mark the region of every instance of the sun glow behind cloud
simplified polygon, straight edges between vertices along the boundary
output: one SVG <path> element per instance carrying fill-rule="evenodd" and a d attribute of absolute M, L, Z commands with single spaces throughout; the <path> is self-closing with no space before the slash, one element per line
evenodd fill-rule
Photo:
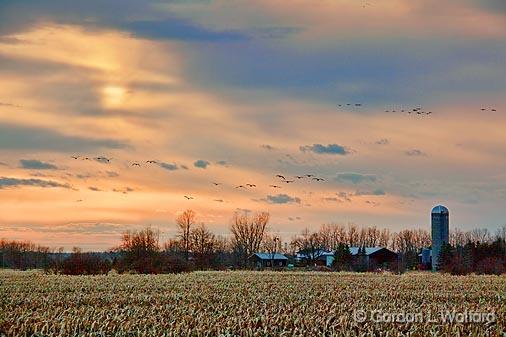
<path fill-rule="evenodd" d="M 107 86 L 102 89 L 103 94 L 103 98 L 104 104 L 106 108 L 111 108 L 119 106 L 125 101 L 127 91 L 124 87 L 109 85 L 111 86 Z"/>

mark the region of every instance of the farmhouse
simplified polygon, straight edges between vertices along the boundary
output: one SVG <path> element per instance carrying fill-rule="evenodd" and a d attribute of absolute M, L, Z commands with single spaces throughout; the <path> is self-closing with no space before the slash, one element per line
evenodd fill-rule
<path fill-rule="evenodd" d="M 248 258 L 251 264 L 258 268 L 271 267 L 284 267 L 287 265 L 288 259 L 285 255 L 277 253 L 274 254 L 270 253 L 255 253 Z"/>

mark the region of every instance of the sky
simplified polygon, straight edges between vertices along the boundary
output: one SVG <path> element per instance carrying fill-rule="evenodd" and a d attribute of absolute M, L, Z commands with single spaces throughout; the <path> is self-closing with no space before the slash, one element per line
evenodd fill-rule
<path fill-rule="evenodd" d="M 506 223 L 506 3 L 502 0 L 302 0 L 174 1 L 95 0 L 81 1 L 1 0 L 0 5 L 0 233 L 0 238 L 28 240 L 53 247 L 81 247 L 85 250 L 108 249 L 118 244 L 122 232 L 150 225 L 161 230 L 163 240 L 176 235 L 175 217 L 189 207 L 216 234 L 228 234 L 233 212 L 269 211 L 271 217 L 269 229 L 287 240 L 304 229 L 317 230 L 322 223 L 373 225 L 393 231 L 420 228 L 430 230 L 430 209 L 440 203 L 450 208 L 450 227 L 466 230 L 486 227 L 492 232 Z M 277 174 L 295 182 L 286 183 Z"/>

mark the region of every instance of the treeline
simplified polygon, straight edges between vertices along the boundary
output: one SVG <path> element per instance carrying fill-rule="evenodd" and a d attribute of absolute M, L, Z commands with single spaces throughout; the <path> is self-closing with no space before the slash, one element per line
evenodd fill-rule
<path fill-rule="evenodd" d="M 192 210 L 186 210 L 176 218 L 177 235 L 165 242 L 160 242 L 160 234 L 158 230 L 148 227 L 143 230 L 126 232 L 121 236 L 121 244 L 107 252 L 97 253 L 86 253 L 75 247 L 71 253 L 63 253 L 63 249 L 56 250 L 26 242 L 0 240 L 0 255 L 2 267 L 18 269 L 42 268 L 50 272 L 69 274 L 93 274 L 106 273 L 113 269 L 118 272 L 155 273 L 164 273 L 211 269 L 247 268 L 251 266 L 248 259 L 253 253 L 262 252 L 273 254 L 282 253 L 288 256 L 292 261 L 297 252 L 304 251 L 308 258 L 305 262 L 309 265 L 313 265 L 323 251 L 339 251 L 346 256 L 343 247 L 385 247 L 398 253 L 399 261 L 397 268 L 401 270 L 421 269 L 419 255 L 421 249 L 432 245 L 429 231 L 418 229 L 414 230 L 408 229 L 395 232 L 373 226 L 361 228 L 355 225 L 324 224 L 316 231 L 305 230 L 285 241 L 276 233 L 268 230 L 269 214 L 264 212 L 254 214 L 237 212 L 233 215 L 230 228 L 230 235 L 224 236 L 215 235 L 203 223 L 198 222 L 196 213 Z M 470 268 L 465 269 L 473 271 L 492 270 L 482 256 L 494 257 L 493 265 L 504 263 L 505 257 L 504 251 L 496 250 L 496 241 L 504 243 L 506 235 L 506 225 L 494 235 L 484 228 L 465 232 L 456 229 L 450 233 L 450 243 L 452 248 L 449 253 L 453 262 L 462 260 L 469 261 L 469 255 L 467 251 L 471 250 L 473 258 Z M 455 272 L 441 265 L 441 270 Z M 476 247 L 471 249 L 468 243 Z"/>
<path fill-rule="evenodd" d="M 498 275 L 506 273 L 506 242 L 504 237 L 497 236 L 495 240 L 491 242 L 473 242 L 469 241 L 464 245 L 455 245 L 447 244 L 443 246 L 440 252 L 438 270 L 456 275 L 464 275 L 472 273 L 481 274 L 494 274 Z"/>
<path fill-rule="evenodd" d="M 37 268 L 44 268 L 50 263 L 50 255 L 55 252 L 48 247 L 33 244 L 28 241 L 20 241 L 0 239 L 0 263 L 3 268 L 19 269 L 22 270 Z"/>

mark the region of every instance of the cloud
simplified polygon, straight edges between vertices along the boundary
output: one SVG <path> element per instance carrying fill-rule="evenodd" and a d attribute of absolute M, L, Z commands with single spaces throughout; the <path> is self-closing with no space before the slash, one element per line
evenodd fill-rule
<path fill-rule="evenodd" d="M 329 144 L 325 146 L 326 145 L 318 144 L 314 144 L 312 145 L 300 146 L 299 149 L 303 152 L 312 152 L 318 154 L 322 154 L 343 155 L 347 155 L 351 153 L 351 150 L 343 146 L 336 144 Z"/>
<path fill-rule="evenodd" d="M 404 153 L 408 156 L 426 156 L 428 155 L 424 152 L 418 149 L 414 149 L 407 151 Z"/>
<path fill-rule="evenodd" d="M 268 195 L 264 200 L 272 204 L 282 204 L 295 203 L 299 203 L 301 202 L 300 198 L 296 197 L 292 197 L 286 194 L 280 194 L 276 195 Z"/>
<path fill-rule="evenodd" d="M 129 31 L 137 36 L 155 39 L 166 39 L 190 41 L 223 42 L 246 41 L 251 38 L 243 32 L 231 30 L 212 30 L 192 22 L 190 20 L 173 16 L 164 20 L 138 21 L 131 21 L 119 23 L 119 27 Z"/>
<path fill-rule="evenodd" d="M 130 187 L 126 187 L 122 189 L 119 189 L 115 188 L 111 191 L 118 193 L 127 194 L 129 192 L 131 192 L 136 191 L 132 188 Z"/>
<path fill-rule="evenodd" d="M 46 170 L 54 170 L 58 169 L 58 167 L 52 164 L 44 162 L 37 160 L 25 159 L 21 159 L 20 162 L 20 167 L 24 169 Z"/>
<path fill-rule="evenodd" d="M 335 194 L 339 196 L 339 198 L 343 199 L 340 201 L 344 201 L 351 202 L 351 198 L 352 194 L 351 193 L 343 192 L 339 192 Z"/>
<path fill-rule="evenodd" d="M 217 161 L 216 164 L 216 165 L 223 166 L 227 167 L 228 166 L 228 162 L 224 160 L 219 160 L 221 161 Z"/>
<path fill-rule="evenodd" d="M 12 187 L 27 186 L 33 186 L 45 188 L 64 188 L 69 189 L 72 187 L 68 184 L 64 184 L 57 182 L 49 180 L 33 179 L 11 178 L 7 177 L 0 177 L 0 189 Z"/>
<path fill-rule="evenodd" d="M 14 104 L 10 103 L 0 102 L 0 106 L 13 107 L 15 107 L 20 108 L 21 106 Z"/>
<path fill-rule="evenodd" d="M 380 145 L 387 145 L 389 144 L 389 140 L 385 138 L 384 138 L 382 139 L 381 139 L 375 142 L 375 144 Z"/>
<path fill-rule="evenodd" d="M 370 174 L 364 174 L 349 172 L 345 173 L 338 173 L 335 179 L 336 181 L 345 182 L 350 182 L 354 184 L 369 183 L 375 182 L 377 179 L 376 175 Z"/>
<path fill-rule="evenodd" d="M 129 144 L 118 140 L 106 139 L 96 139 L 65 135 L 53 130 L 41 128 L 28 127 L 12 124 L 6 124 L 0 124 L 0 150 L 50 150 L 64 152 L 75 152 L 80 151 L 82 152 L 96 150 L 101 148 L 120 149 L 130 148 Z"/>
<path fill-rule="evenodd" d="M 194 162 L 194 166 L 198 168 L 206 169 L 210 164 L 208 161 L 200 159 L 201 160 L 198 160 Z"/>
<path fill-rule="evenodd" d="M 120 175 L 116 172 L 112 171 L 106 171 L 106 173 L 107 177 L 112 178 L 117 177 Z"/>
<path fill-rule="evenodd" d="M 162 168 L 171 171 L 178 170 L 179 168 L 177 164 L 173 163 L 157 162 L 157 164 Z"/>
<path fill-rule="evenodd" d="M 247 214 L 252 212 L 252 210 L 250 209 L 240 208 L 236 208 L 236 212 L 245 213 Z"/>
<path fill-rule="evenodd" d="M 355 195 L 359 196 L 363 196 L 370 195 L 379 196 L 386 195 L 386 192 L 382 189 L 376 189 L 372 191 L 356 191 Z"/>

